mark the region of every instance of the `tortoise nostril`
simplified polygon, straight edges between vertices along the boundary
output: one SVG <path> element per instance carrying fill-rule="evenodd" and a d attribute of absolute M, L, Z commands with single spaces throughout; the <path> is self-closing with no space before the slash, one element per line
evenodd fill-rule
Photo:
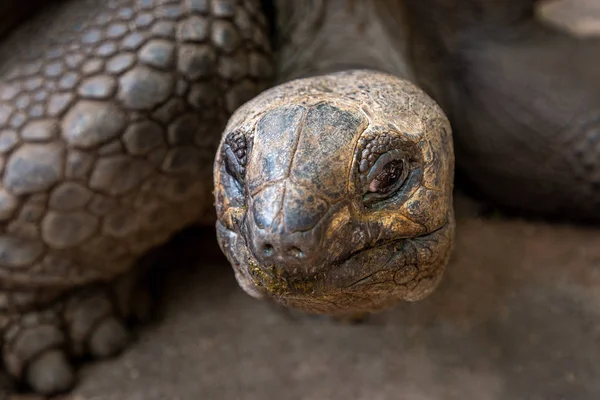
<path fill-rule="evenodd" d="M 289 253 L 292 257 L 296 258 L 300 258 L 304 257 L 304 254 L 302 250 L 297 247 L 294 246 L 289 249 Z"/>
<path fill-rule="evenodd" d="M 269 257 L 270 257 L 273 255 L 274 251 L 273 246 L 269 244 L 265 244 L 263 247 L 263 252 L 264 256 Z"/>
<path fill-rule="evenodd" d="M 267 265 L 277 264 L 280 267 L 284 267 L 288 264 L 295 267 L 299 264 L 305 264 L 312 260 L 313 256 L 313 247 L 311 242 L 306 243 L 303 239 L 299 239 L 279 236 L 259 231 L 252 238 L 249 244 L 249 249 L 258 262 Z"/>

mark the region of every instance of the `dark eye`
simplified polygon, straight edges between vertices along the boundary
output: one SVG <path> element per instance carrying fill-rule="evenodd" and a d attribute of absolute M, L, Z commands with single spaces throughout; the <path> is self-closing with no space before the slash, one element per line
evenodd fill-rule
<path fill-rule="evenodd" d="M 401 159 L 396 161 L 392 161 L 386 164 L 378 173 L 369 184 L 369 192 L 378 193 L 384 194 L 389 192 L 392 187 L 396 184 L 403 174 L 404 168 L 404 163 Z"/>
<path fill-rule="evenodd" d="M 370 201 L 389 197 L 401 187 L 406 180 L 408 173 L 408 165 L 404 153 L 399 150 L 393 150 L 381 155 L 373 165 L 367 176 L 367 193 L 365 197 L 365 201 Z"/>
<path fill-rule="evenodd" d="M 248 144 L 245 135 L 241 132 L 235 131 L 227 137 L 224 147 L 224 160 L 227 173 L 233 177 L 241 185 L 244 179 L 248 152 Z"/>

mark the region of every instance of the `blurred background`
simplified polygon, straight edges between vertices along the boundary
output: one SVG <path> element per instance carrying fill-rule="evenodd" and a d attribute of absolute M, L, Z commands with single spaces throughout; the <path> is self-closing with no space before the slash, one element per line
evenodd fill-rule
<path fill-rule="evenodd" d="M 161 262 L 165 265 L 184 264 L 168 276 L 160 319 L 138 331 L 135 343 L 119 358 L 86 366 L 81 372 L 81 382 L 72 394 L 59 398 L 75 400 L 178 400 L 199 399 L 288 400 L 452 400 L 457 399 L 498 400 L 591 400 L 600 399 L 600 228 L 526 219 L 500 213 L 457 191 L 455 198 L 457 222 L 456 248 L 440 288 L 424 301 L 404 304 L 366 319 L 360 324 L 342 324 L 326 318 L 296 314 L 250 298 L 237 286 L 231 268 L 217 246 L 213 228 L 189 230 L 169 244 Z M 600 36 L 600 0 L 545 0 L 538 9 L 538 17 L 578 37 Z M 39 399 L 35 396 L 14 396 L 13 400 Z"/>
<path fill-rule="evenodd" d="M 170 245 L 169 257 L 188 266 L 169 278 L 162 319 L 140 332 L 137 342 L 121 358 L 84 368 L 82 382 L 70 398 L 91 400 L 228 399 L 260 400 L 269 399 L 339 400 L 344 399 L 393 400 L 475 399 L 480 400 L 537 399 L 594 400 L 600 396 L 600 229 L 509 217 L 496 213 L 463 194 L 456 193 L 457 241 L 455 252 L 439 290 L 422 302 L 406 304 L 369 318 L 359 325 L 341 325 L 329 319 L 292 314 L 246 296 L 237 286 L 231 269 L 217 247 L 211 229 L 186 232 Z M 563 0 L 543 2 L 537 16 L 580 37 L 600 35 L 600 0 Z"/>

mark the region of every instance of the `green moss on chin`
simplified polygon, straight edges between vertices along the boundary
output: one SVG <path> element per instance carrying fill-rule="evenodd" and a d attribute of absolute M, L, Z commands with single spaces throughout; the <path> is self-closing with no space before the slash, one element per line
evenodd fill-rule
<path fill-rule="evenodd" d="M 323 273 L 314 275 L 305 279 L 292 279 L 287 275 L 283 269 L 273 266 L 261 267 L 253 261 L 248 268 L 249 274 L 256 285 L 262 287 L 272 295 L 276 296 L 295 295 L 309 295 L 322 292 L 323 282 L 327 276 Z"/>
<path fill-rule="evenodd" d="M 262 268 L 253 263 L 249 266 L 248 270 L 255 284 L 264 288 L 269 293 L 275 295 L 282 295 L 289 292 L 287 281 L 282 275 L 283 274 L 274 267 Z"/>

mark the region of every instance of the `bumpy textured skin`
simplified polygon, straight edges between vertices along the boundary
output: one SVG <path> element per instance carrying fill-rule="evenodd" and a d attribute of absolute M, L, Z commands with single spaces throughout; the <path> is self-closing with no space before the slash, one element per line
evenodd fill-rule
<path fill-rule="evenodd" d="M 215 193 L 218 219 L 217 228 L 219 243 L 233 266 L 240 286 L 251 296 L 271 298 L 285 305 L 311 312 L 333 315 L 346 315 L 378 310 L 404 300 L 414 301 L 423 298 L 434 290 L 442 275 L 452 247 L 454 228 L 452 197 L 454 159 L 450 125 L 443 112 L 430 97 L 411 83 L 380 72 L 361 70 L 338 73 L 291 81 L 268 90 L 238 109 L 229 121 L 215 161 Z M 403 184 L 392 196 L 375 203 L 367 202 L 368 173 L 381 155 L 400 152 L 409 171 Z"/>
<path fill-rule="evenodd" d="M 222 130 L 230 113 L 262 88 L 271 78 L 270 50 L 266 24 L 257 1 L 195 0 L 76 0 L 53 3 L 4 39 L 0 47 L 0 306 L 3 358 L 10 373 L 29 382 L 36 391 L 51 393 L 68 388 L 74 381 L 68 358 L 84 355 L 106 356 L 122 348 L 126 335 L 120 320 L 129 314 L 130 287 L 115 289 L 105 284 L 130 271 L 140 256 L 192 222 L 214 223 L 211 167 Z M 75 290 L 93 284 L 96 289 Z"/>

